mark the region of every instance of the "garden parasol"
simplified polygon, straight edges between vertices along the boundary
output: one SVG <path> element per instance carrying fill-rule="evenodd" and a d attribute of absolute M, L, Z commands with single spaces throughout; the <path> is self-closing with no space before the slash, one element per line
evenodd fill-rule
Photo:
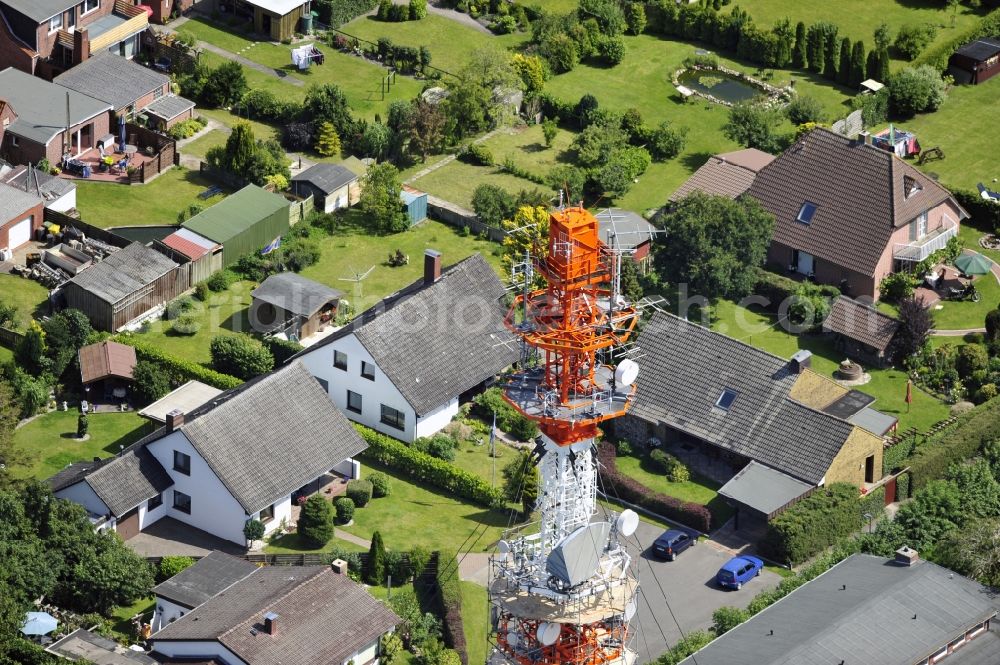
<path fill-rule="evenodd" d="M 956 259 L 954 263 L 957 268 L 967 275 L 982 275 L 990 272 L 992 265 L 992 261 L 981 254 L 973 252 L 963 254 Z"/>
<path fill-rule="evenodd" d="M 58 626 L 58 620 L 46 612 L 28 612 L 24 623 L 21 630 L 24 635 L 45 635 L 52 632 Z"/>

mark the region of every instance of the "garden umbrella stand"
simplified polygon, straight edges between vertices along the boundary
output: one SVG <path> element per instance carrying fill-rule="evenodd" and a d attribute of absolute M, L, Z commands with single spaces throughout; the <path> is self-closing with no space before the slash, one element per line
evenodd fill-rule
<path fill-rule="evenodd" d="M 977 253 L 967 253 L 958 257 L 955 261 L 955 266 L 963 273 L 967 275 L 982 275 L 990 272 L 992 265 L 992 261 L 981 254 Z"/>
<path fill-rule="evenodd" d="M 21 631 L 25 636 L 39 636 L 48 634 L 55 630 L 58 625 L 58 620 L 46 612 L 28 612 Z"/>

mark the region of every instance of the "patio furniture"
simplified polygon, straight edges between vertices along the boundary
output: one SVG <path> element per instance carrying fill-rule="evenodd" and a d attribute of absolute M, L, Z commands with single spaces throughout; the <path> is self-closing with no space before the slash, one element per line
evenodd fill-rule
<path fill-rule="evenodd" d="M 944 159 L 944 155 L 943 150 L 939 147 L 933 147 L 928 149 L 921 151 L 918 160 L 918 164 L 922 165 L 926 162 L 932 159 Z"/>
<path fill-rule="evenodd" d="M 985 200 L 996 202 L 1000 202 L 1000 192 L 993 191 L 988 189 L 984 184 L 980 182 L 977 186 L 981 197 Z"/>

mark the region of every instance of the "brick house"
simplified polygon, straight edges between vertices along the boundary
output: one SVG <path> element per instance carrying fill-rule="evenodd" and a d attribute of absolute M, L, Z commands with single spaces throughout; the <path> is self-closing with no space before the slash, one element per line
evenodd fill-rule
<path fill-rule="evenodd" d="M 893 272 L 910 270 L 958 235 L 960 221 L 969 216 L 948 190 L 891 153 L 871 146 L 866 134 L 856 140 L 818 128 L 801 139 L 760 171 L 747 192 L 777 218 L 768 256 L 769 263 L 812 278 L 818 282 L 840 286 L 848 296 L 878 298 L 881 279 Z"/>
<path fill-rule="evenodd" d="M 28 242 L 42 225 L 44 209 L 44 200 L 36 195 L 21 190 L 6 184 L 0 183 L 0 261 L 5 260 L 5 250 L 13 251 Z"/>
<path fill-rule="evenodd" d="M 53 79 L 54 83 L 111 105 L 116 117 L 124 116 L 131 119 L 153 102 L 170 94 L 170 77 L 115 54 L 106 52 L 101 52 Z"/>
<path fill-rule="evenodd" d="M 0 100 L 13 111 L 13 119 L 0 129 L 0 157 L 14 164 L 38 163 L 42 159 L 47 159 L 53 165 L 60 165 L 65 149 L 73 157 L 97 146 L 97 141 L 110 132 L 110 105 L 90 97 L 30 75 L 11 67 L 0 72 Z"/>
<path fill-rule="evenodd" d="M 185 12 L 191 8 L 195 0 L 150 0 L 143 3 L 151 8 L 153 13 L 150 17 L 150 23 L 161 24 L 165 24 L 175 12 L 179 14 Z"/>
<path fill-rule="evenodd" d="M 94 53 L 107 50 L 131 59 L 139 50 L 141 34 L 148 28 L 149 15 L 145 9 L 126 0 L 0 0 L 0 67 L 13 66 L 27 73 L 50 79 L 69 68 L 86 60 Z"/>

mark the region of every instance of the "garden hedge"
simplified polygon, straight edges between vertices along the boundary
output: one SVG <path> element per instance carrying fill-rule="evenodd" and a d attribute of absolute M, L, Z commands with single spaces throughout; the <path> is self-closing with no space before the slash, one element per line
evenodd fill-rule
<path fill-rule="evenodd" d="M 612 444 L 606 441 L 599 444 L 597 454 L 603 488 L 606 495 L 615 496 L 645 508 L 666 518 L 676 521 L 705 533 L 711 530 L 711 513 L 706 506 L 681 500 L 652 490 L 633 478 L 619 471 L 616 464 L 616 450 Z"/>
<path fill-rule="evenodd" d="M 770 270 L 759 268 L 757 279 L 754 289 L 754 294 L 762 296 L 768 300 L 767 311 L 777 312 L 782 303 L 791 298 L 801 288 L 802 283 Z M 816 285 L 819 291 L 819 295 L 830 298 L 837 298 L 841 292 L 835 287 L 827 285 Z"/>
<path fill-rule="evenodd" d="M 175 357 L 164 352 L 152 344 L 137 339 L 133 335 L 124 334 L 111 338 L 116 341 L 134 347 L 138 361 L 147 361 L 155 363 L 169 374 L 173 383 L 178 384 L 193 380 L 197 380 L 220 389 L 225 390 L 237 387 L 243 383 L 240 379 L 204 367 L 197 363 Z"/>
<path fill-rule="evenodd" d="M 448 462 L 411 448 L 402 442 L 358 424 L 354 426 L 368 445 L 361 457 L 396 470 L 415 480 L 424 482 L 488 508 L 500 508 L 505 504 L 501 488 L 495 488 L 478 476 L 455 466 Z"/>
<path fill-rule="evenodd" d="M 863 509 L 867 504 L 858 501 L 858 489 L 849 483 L 834 483 L 826 487 L 819 488 L 806 498 L 801 500 L 770 521 L 765 537 L 760 544 L 762 553 L 772 560 L 797 565 L 858 530 L 861 524 Z"/>
<path fill-rule="evenodd" d="M 995 398 L 959 416 L 955 423 L 941 432 L 918 445 L 907 463 L 910 467 L 910 494 L 914 493 L 924 487 L 932 480 L 943 478 L 951 464 L 961 462 L 976 455 L 985 443 L 1000 438 L 1000 398 Z"/>
<path fill-rule="evenodd" d="M 442 626 L 445 644 L 458 652 L 461 659 L 462 665 L 468 665 L 468 649 L 465 636 L 462 614 L 461 589 L 459 584 L 458 563 L 455 556 L 449 558 L 438 551 L 437 556 L 437 570 L 435 578 L 437 593 L 441 605 L 439 615 L 443 619 Z"/>
<path fill-rule="evenodd" d="M 914 437 L 906 437 L 905 439 L 885 449 L 883 453 L 883 475 L 891 473 L 906 466 L 909 457 L 913 451 L 914 447 Z"/>
<path fill-rule="evenodd" d="M 319 21 L 332 27 L 338 27 L 375 8 L 378 0 L 317 0 L 315 7 L 319 17 Z"/>
<path fill-rule="evenodd" d="M 957 189 L 952 192 L 956 200 L 970 215 L 970 219 L 964 223 L 970 225 L 984 233 L 989 232 L 995 233 L 1000 232 L 1000 207 L 996 203 L 984 200 L 978 191 Z"/>
<path fill-rule="evenodd" d="M 996 9 L 985 16 L 975 25 L 946 41 L 930 48 L 925 49 L 912 63 L 913 67 L 927 63 L 939 71 L 944 72 L 947 68 L 950 57 L 957 48 L 968 42 L 984 37 L 994 37 L 1000 33 L 1000 9 Z"/>

